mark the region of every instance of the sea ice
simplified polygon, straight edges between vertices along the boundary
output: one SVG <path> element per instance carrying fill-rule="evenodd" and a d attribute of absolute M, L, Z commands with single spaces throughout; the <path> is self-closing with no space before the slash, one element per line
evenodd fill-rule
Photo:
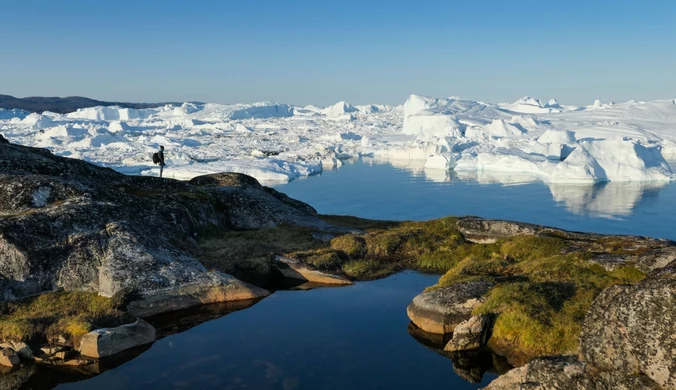
<path fill-rule="evenodd" d="M 676 160 L 676 102 L 672 100 L 610 104 L 596 103 L 586 107 L 564 105 L 553 99 L 546 102 L 532 98 L 523 98 L 513 103 L 492 104 L 453 97 L 439 98 L 411 95 L 402 106 L 370 105 L 355 106 L 343 101 L 329 107 L 311 106 L 300 107 L 268 102 L 241 104 L 186 103 L 139 110 L 114 107 L 91 107 L 65 115 L 46 112 L 41 114 L 15 110 L 0 110 L 0 132 L 11 141 L 50 149 L 57 155 L 84 159 L 130 174 L 157 175 L 157 168 L 151 163 L 151 155 L 161 145 L 165 145 L 166 177 L 185 179 L 207 173 L 231 171 L 249 174 L 264 182 L 279 182 L 310 175 L 339 166 L 347 159 L 360 156 L 389 162 L 433 180 L 448 180 L 452 175 L 446 171 L 465 177 L 511 183 L 537 179 L 552 183 L 621 181 L 650 182 L 671 180 L 674 176 L 665 160 Z"/>

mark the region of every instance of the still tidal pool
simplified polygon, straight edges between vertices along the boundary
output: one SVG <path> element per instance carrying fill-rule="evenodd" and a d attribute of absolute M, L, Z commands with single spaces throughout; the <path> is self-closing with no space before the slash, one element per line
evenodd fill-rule
<path fill-rule="evenodd" d="M 507 368 L 494 356 L 445 355 L 438 351 L 439 340 L 427 339 L 409 327 L 406 309 L 412 298 L 437 280 L 438 276 L 404 272 L 379 281 L 357 283 L 352 287 L 315 289 L 308 291 L 279 291 L 250 307 L 217 306 L 205 316 L 211 320 L 191 328 L 189 318 L 166 332 L 189 329 L 160 339 L 136 358 L 88 379 L 83 376 L 64 377 L 52 372 L 47 376 L 58 378 L 41 387 L 64 389 L 420 389 L 440 388 L 473 389 L 484 386 Z M 427 171 L 412 164 L 377 164 L 372 161 L 355 161 L 336 170 L 275 187 L 290 196 L 313 205 L 320 213 L 354 215 L 365 218 L 397 220 L 422 220 L 451 215 L 471 215 L 536 223 L 572 230 L 643 235 L 676 239 L 676 186 L 672 184 L 609 183 L 602 185 L 547 185 L 526 176 L 495 176 L 484 174 L 457 176 L 441 171 Z M 203 312 L 195 321 L 205 320 Z"/>

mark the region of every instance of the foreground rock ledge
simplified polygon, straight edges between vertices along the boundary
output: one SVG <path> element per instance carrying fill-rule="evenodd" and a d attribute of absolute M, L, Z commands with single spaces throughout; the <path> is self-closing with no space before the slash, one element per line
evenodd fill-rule
<path fill-rule="evenodd" d="M 412 322 L 425 332 L 439 334 L 452 333 L 456 326 L 472 317 L 472 311 L 482 303 L 484 297 L 489 291 L 492 286 L 490 282 L 474 281 L 441 288 L 428 292 L 423 293 L 415 297 L 407 309 L 407 313 Z"/>
<path fill-rule="evenodd" d="M 267 290 L 241 281 L 229 275 L 217 272 L 209 272 L 209 279 L 161 290 L 155 290 L 147 294 L 140 299 L 132 301 L 127 307 L 128 312 L 133 316 L 146 317 L 169 311 L 174 311 L 205 304 L 229 302 L 264 298 L 271 294 Z"/>
<path fill-rule="evenodd" d="M 343 277 L 322 272 L 311 268 L 295 260 L 280 256 L 276 256 L 277 267 L 284 277 L 302 282 L 309 282 L 321 285 L 340 286 L 352 285 L 353 282 Z"/>
<path fill-rule="evenodd" d="M 84 335 L 81 340 L 78 350 L 84 356 L 95 358 L 102 358 L 112 356 L 132 348 L 152 343 L 156 340 L 156 332 L 153 326 L 139 318 L 135 323 L 124 325 L 118 327 L 112 328 L 97 329 Z"/>

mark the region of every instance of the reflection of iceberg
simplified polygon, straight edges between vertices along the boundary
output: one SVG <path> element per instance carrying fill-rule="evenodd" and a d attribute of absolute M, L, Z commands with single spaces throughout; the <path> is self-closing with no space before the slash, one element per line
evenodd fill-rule
<path fill-rule="evenodd" d="M 530 173 L 508 172 L 475 171 L 474 171 L 460 171 L 455 173 L 455 177 L 460 180 L 467 181 L 475 181 L 481 184 L 492 184 L 515 185 L 529 184 L 536 181 L 540 181 L 540 178 L 535 174 Z"/>
<path fill-rule="evenodd" d="M 636 206 L 641 200 L 646 191 L 659 191 L 669 183 L 667 182 L 609 182 L 596 184 L 549 184 L 551 192 L 555 201 L 565 203 L 567 209 L 577 215 L 590 215 L 595 217 L 614 218 L 631 215 Z"/>

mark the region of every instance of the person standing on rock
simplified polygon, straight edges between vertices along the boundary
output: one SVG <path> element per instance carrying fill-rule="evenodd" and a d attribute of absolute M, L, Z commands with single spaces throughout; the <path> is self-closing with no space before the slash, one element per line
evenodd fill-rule
<path fill-rule="evenodd" d="M 160 169 L 159 173 L 159 177 L 161 178 L 163 173 L 163 168 L 166 164 L 165 165 L 164 154 L 164 146 L 160 145 L 159 148 L 160 148 L 158 152 L 154 153 L 152 157 L 153 159 L 153 163 L 158 164 Z"/>

